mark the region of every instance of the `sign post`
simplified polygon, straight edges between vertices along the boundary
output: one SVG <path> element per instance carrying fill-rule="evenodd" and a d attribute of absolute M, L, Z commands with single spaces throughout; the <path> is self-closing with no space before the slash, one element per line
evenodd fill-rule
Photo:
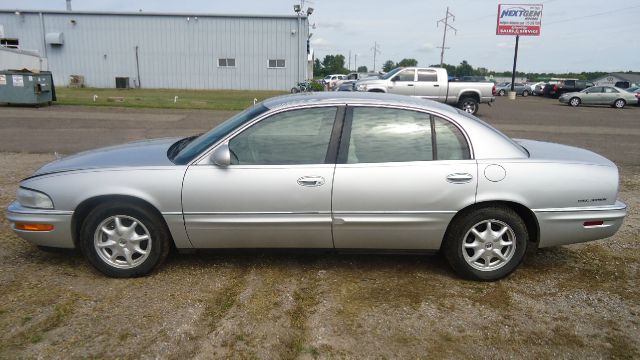
<path fill-rule="evenodd" d="M 541 31 L 541 24 L 543 4 L 499 4 L 497 22 L 496 35 L 515 35 L 516 37 L 511 87 L 511 92 L 513 92 L 515 87 L 515 80 L 517 59 L 519 40 L 519 36 L 539 36 Z"/>

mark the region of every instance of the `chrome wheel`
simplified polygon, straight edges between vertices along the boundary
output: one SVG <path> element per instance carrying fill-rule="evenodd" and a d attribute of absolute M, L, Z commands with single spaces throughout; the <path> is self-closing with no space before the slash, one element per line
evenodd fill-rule
<path fill-rule="evenodd" d="M 498 220 L 492 219 L 482 221 L 474 225 L 466 234 L 462 243 L 462 251 L 464 259 L 471 267 L 480 271 L 493 271 L 502 267 L 508 263 L 513 257 L 516 249 L 516 238 L 514 230 L 507 224 Z"/>
<path fill-rule="evenodd" d="M 466 112 L 472 114 L 476 113 L 477 105 L 475 101 L 464 101 L 463 104 L 462 109 Z"/>
<path fill-rule="evenodd" d="M 576 106 L 580 105 L 580 100 L 581 99 L 573 97 L 575 98 L 570 99 L 569 104 L 574 107 L 578 107 Z"/>
<path fill-rule="evenodd" d="M 142 222 L 130 216 L 122 215 L 115 215 L 107 218 L 100 223 L 96 228 L 94 235 L 94 246 L 97 253 L 101 259 L 107 264 L 113 267 L 121 269 L 129 269 L 137 267 L 145 261 L 151 252 L 152 240 L 149 231 Z"/>

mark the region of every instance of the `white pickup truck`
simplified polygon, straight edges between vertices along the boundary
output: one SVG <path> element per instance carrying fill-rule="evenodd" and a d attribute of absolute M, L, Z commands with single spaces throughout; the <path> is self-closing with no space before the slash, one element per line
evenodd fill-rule
<path fill-rule="evenodd" d="M 423 68 L 409 67 L 407 68 L 397 68 L 389 72 L 378 79 L 369 79 L 358 81 L 355 86 L 357 91 L 380 92 L 408 95 L 438 101 L 457 106 L 468 113 L 476 114 L 480 103 L 485 103 L 489 104 L 495 100 L 495 85 L 490 82 L 449 82 L 447 70 L 443 68 Z"/>

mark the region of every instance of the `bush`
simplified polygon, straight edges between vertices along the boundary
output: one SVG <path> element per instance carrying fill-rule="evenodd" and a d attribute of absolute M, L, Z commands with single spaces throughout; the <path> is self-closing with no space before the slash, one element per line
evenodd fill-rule
<path fill-rule="evenodd" d="M 311 81 L 309 86 L 311 91 L 324 91 L 324 86 L 321 84 L 315 81 Z"/>

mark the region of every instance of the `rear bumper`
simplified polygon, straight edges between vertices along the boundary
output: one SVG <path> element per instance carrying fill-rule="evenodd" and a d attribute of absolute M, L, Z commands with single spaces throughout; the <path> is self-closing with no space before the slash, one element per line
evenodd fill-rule
<path fill-rule="evenodd" d="M 533 210 L 538 220 L 540 231 L 540 238 L 539 247 L 546 247 L 591 241 L 605 238 L 613 236 L 620 228 L 626 215 L 626 210 L 627 206 L 621 201 L 616 201 L 615 205 L 571 208 L 537 209 Z M 585 223 L 590 221 L 603 221 L 603 225 L 585 226 Z"/>
<path fill-rule="evenodd" d="M 35 209 L 22 207 L 18 202 L 13 202 L 8 206 L 6 217 L 11 224 L 12 229 L 18 236 L 35 245 L 41 246 L 63 248 L 74 248 L 74 244 L 71 231 L 71 222 L 73 211 L 47 210 Z M 31 223 L 50 224 L 54 226 L 54 229 L 50 231 L 29 231 L 19 230 L 14 227 L 16 222 L 23 223 Z"/>

